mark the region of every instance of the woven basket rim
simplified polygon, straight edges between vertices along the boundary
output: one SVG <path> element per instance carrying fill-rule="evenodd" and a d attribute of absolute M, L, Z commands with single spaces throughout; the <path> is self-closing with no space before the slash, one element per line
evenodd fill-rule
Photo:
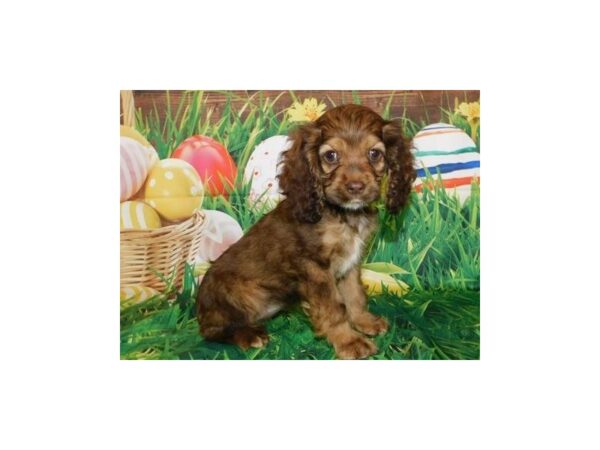
<path fill-rule="evenodd" d="M 207 223 L 205 212 L 198 210 L 189 219 L 177 224 L 168 225 L 159 229 L 151 230 L 122 230 L 120 236 L 120 286 L 139 284 L 161 290 L 166 287 L 166 283 L 150 269 L 152 269 L 168 278 L 174 273 L 176 286 L 180 286 L 182 282 L 185 263 L 193 264 L 197 259 L 204 230 Z"/>
<path fill-rule="evenodd" d="M 172 232 L 184 230 L 188 228 L 199 220 L 205 220 L 205 213 L 197 209 L 191 217 L 179 223 L 176 223 L 158 228 L 145 230 L 125 229 L 120 230 L 121 235 L 145 237 L 153 237 Z"/>

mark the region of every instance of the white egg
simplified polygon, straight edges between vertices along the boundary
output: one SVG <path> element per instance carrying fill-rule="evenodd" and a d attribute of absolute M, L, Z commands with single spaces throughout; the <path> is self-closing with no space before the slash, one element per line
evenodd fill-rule
<path fill-rule="evenodd" d="M 281 161 L 282 153 L 291 147 L 292 142 L 287 136 L 277 135 L 269 138 L 257 145 L 248 160 L 244 173 L 244 182 L 250 182 L 251 184 L 248 201 L 252 207 L 271 209 L 281 200 L 282 196 L 279 191 L 279 187 L 277 177 L 281 171 Z"/>
<path fill-rule="evenodd" d="M 473 180 L 480 181 L 480 155 L 473 140 L 461 129 L 445 123 L 436 123 L 425 127 L 414 136 L 413 143 L 413 149 L 417 172 L 417 178 L 415 182 L 416 191 L 421 191 L 429 173 L 436 182 L 441 176 L 442 184 L 450 194 L 456 193 L 462 202 L 471 195 L 471 185 Z"/>

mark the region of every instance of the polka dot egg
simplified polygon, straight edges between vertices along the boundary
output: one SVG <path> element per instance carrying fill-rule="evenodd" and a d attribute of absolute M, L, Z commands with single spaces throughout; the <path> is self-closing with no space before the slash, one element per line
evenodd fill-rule
<path fill-rule="evenodd" d="M 144 201 L 157 210 L 162 217 L 170 221 L 179 221 L 189 218 L 201 205 L 203 197 L 203 187 L 196 171 L 189 163 L 178 159 L 166 159 L 159 162 L 153 167 L 148 176 L 144 188 Z"/>
<path fill-rule="evenodd" d="M 414 136 L 413 143 L 413 150 L 415 157 L 417 172 L 417 178 L 415 182 L 415 188 L 419 193 L 426 184 L 429 175 L 443 186 L 447 191 L 456 193 L 462 202 L 471 195 L 471 186 L 473 181 L 479 181 L 480 157 L 475 144 L 468 134 L 455 126 L 443 123 L 436 123 L 425 127 Z"/>
<path fill-rule="evenodd" d="M 252 206 L 269 209 L 276 205 L 281 199 L 277 177 L 281 170 L 281 160 L 283 152 L 287 150 L 291 147 L 292 141 L 286 136 L 279 135 L 270 137 L 259 144 L 253 151 L 248 160 L 244 173 L 244 182 L 251 183 L 249 194 L 249 201 Z"/>
<path fill-rule="evenodd" d="M 121 212 L 120 217 L 120 226 L 121 230 L 143 230 L 161 228 L 161 221 L 159 215 L 151 206 L 139 201 L 127 201 L 120 204 L 120 208 Z"/>

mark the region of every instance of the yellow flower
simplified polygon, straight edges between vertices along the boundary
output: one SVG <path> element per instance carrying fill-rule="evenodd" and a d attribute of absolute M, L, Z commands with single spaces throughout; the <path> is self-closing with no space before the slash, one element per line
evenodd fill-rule
<path fill-rule="evenodd" d="M 458 112 L 469 120 L 469 121 L 480 118 L 480 106 L 479 102 L 474 102 L 470 103 L 462 102 L 458 108 Z"/>
<path fill-rule="evenodd" d="M 326 105 L 318 102 L 314 97 L 309 99 L 305 99 L 303 103 L 295 102 L 288 110 L 289 120 L 293 122 L 298 122 L 313 121 L 319 118 L 324 112 Z"/>
<path fill-rule="evenodd" d="M 475 102 L 469 103 L 463 102 L 456 108 L 457 112 L 466 118 L 471 128 L 471 136 L 474 142 L 475 140 L 476 142 L 477 130 L 479 126 L 480 118 L 480 106 L 479 102 Z"/>

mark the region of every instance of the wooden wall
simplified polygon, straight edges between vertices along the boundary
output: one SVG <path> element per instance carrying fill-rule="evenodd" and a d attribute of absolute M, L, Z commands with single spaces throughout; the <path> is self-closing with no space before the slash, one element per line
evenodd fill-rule
<path fill-rule="evenodd" d="M 382 112 L 391 94 L 395 91 L 392 103 L 392 117 L 401 117 L 405 110 L 408 117 L 417 122 L 433 123 L 440 120 L 440 106 L 453 111 L 455 98 L 458 98 L 459 102 L 479 100 L 479 90 L 430 90 L 426 91 L 410 90 L 387 91 L 383 90 L 360 90 L 355 92 L 359 95 L 363 105 L 368 106 L 378 112 Z M 136 108 L 140 108 L 147 114 L 156 105 L 162 120 L 166 108 L 167 96 L 165 91 L 135 90 L 134 95 Z M 301 100 L 309 97 L 313 97 L 328 104 L 328 108 L 332 107 L 332 102 L 338 105 L 352 102 L 352 91 L 294 90 L 294 94 Z M 226 97 L 226 91 L 205 91 L 204 95 L 208 105 L 214 109 L 212 120 L 218 120 Z M 250 91 L 237 90 L 232 92 L 234 107 L 243 105 L 248 97 L 260 91 Z M 287 90 L 277 101 L 276 108 L 282 110 L 292 105 L 292 98 Z M 183 91 L 169 91 L 169 97 L 172 108 L 176 108 L 181 99 Z M 259 92 L 263 97 L 273 99 L 283 91 L 264 90 Z"/>

